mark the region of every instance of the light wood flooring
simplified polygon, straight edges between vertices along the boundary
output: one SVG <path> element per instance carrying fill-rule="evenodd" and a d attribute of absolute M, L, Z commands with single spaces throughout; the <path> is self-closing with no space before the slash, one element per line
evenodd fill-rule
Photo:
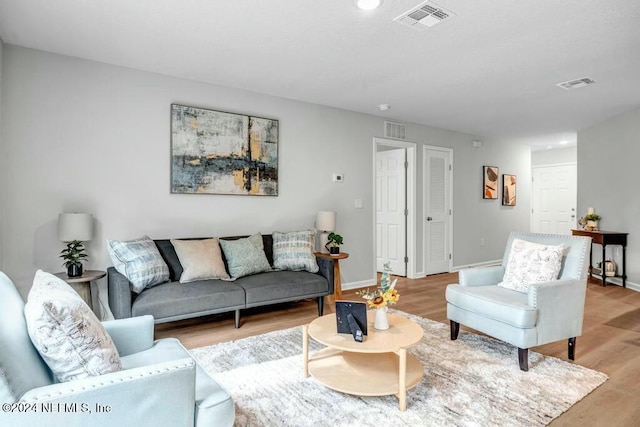
<path fill-rule="evenodd" d="M 595 281 L 588 284 L 583 331 L 583 335 L 577 339 L 575 363 L 607 374 L 610 379 L 553 422 L 551 426 L 640 426 L 640 293 L 614 285 L 603 287 Z M 317 306 L 314 299 L 300 302 L 244 311 L 239 330 L 234 328 L 233 313 L 156 325 L 156 338 L 176 337 L 189 349 L 243 338 L 271 331 L 306 324 L 317 317 Z M 457 273 L 434 275 L 423 279 L 411 280 L 400 278 L 397 285 L 401 298 L 394 308 L 448 324 L 446 316 L 445 289 L 447 284 L 457 282 Z M 566 340 L 534 348 L 534 351 L 567 360 Z M 343 299 L 359 300 L 354 291 L 343 292 Z M 325 302 L 325 313 L 333 312 L 333 304 Z M 515 355 L 514 364 L 518 363 Z"/>

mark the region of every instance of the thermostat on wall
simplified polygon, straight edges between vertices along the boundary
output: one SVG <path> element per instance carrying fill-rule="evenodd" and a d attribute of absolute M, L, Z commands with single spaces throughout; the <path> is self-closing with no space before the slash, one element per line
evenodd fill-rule
<path fill-rule="evenodd" d="M 336 182 L 343 182 L 344 179 L 343 174 L 339 173 L 334 173 L 333 176 L 333 181 Z"/>

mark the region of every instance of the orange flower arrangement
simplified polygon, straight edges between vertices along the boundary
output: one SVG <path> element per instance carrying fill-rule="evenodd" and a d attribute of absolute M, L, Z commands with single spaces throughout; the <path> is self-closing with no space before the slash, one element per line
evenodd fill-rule
<path fill-rule="evenodd" d="M 399 299 L 399 294 L 395 287 L 397 280 L 396 278 L 392 283 L 390 280 L 390 272 L 392 271 L 389 262 L 384 264 L 383 271 L 381 275 L 381 283 L 380 288 L 372 291 L 368 289 L 356 292 L 356 294 L 367 300 L 367 307 L 376 309 L 397 303 Z"/>

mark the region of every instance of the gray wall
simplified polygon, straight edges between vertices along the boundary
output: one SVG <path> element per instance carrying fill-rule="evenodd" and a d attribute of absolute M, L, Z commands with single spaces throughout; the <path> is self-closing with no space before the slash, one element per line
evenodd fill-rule
<path fill-rule="evenodd" d="M 550 149 L 546 150 L 537 150 L 531 152 L 531 162 L 532 166 L 555 164 L 562 163 L 575 163 L 577 159 L 577 146 L 570 146 L 572 147 Z"/>
<path fill-rule="evenodd" d="M 627 270 L 628 280 L 636 284 L 640 284 L 640 201 L 637 186 L 640 181 L 640 169 L 637 164 L 640 157 L 640 109 L 636 109 L 578 132 L 578 212 L 586 212 L 587 207 L 594 207 L 596 212 L 601 215 L 600 228 L 604 230 L 629 233 L 627 255 Z M 600 250 L 595 250 L 594 259 L 600 261 Z M 620 266 L 621 256 L 615 256 L 614 261 Z M 616 255 L 616 251 L 612 248 L 611 254 Z"/>
<path fill-rule="evenodd" d="M 230 235 L 312 228 L 317 210 L 336 210 L 338 230 L 345 238 L 344 250 L 352 255 L 342 265 L 343 283 L 372 283 L 374 279 L 373 226 L 373 137 L 383 135 L 383 118 L 93 62 L 5 44 L 2 104 L 4 115 L 1 150 L 4 166 L 0 172 L 4 197 L 0 212 L 3 217 L 2 266 L 26 295 L 37 267 L 51 271 L 62 271 L 58 255 L 63 246 L 56 236 L 57 213 L 73 211 L 93 213 L 96 221 L 95 238 L 88 244 L 89 268 L 105 269 L 110 263 L 105 244 L 105 239 L 130 239 L 146 234 L 153 238 Z M 279 197 L 252 197 L 169 194 L 169 110 L 171 102 L 280 119 L 279 176 Z M 500 259 L 508 230 L 528 230 L 530 157 L 528 148 L 498 141 L 486 142 L 482 149 L 471 148 L 472 135 L 468 135 L 408 123 L 407 140 L 418 142 L 418 237 L 422 237 L 422 144 L 454 148 L 454 266 Z M 484 163 L 501 167 L 500 172 L 518 174 L 518 207 L 500 207 L 500 200 L 482 200 L 481 167 Z M 332 183 L 333 172 L 344 173 L 344 184 Z M 363 199 L 363 209 L 354 209 L 355 198 Z M 487 239 L 484 249 L 479 246 L 481 236 Z"/>

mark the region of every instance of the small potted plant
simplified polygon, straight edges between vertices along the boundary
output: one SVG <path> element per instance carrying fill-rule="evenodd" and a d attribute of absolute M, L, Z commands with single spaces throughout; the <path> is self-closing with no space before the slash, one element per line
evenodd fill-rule
<path fill-rule="evenodd" d="M 595 213 L 590 213 L 585 216 L 584 219 L 586 221 L 586 225 L 585 229 L 589 230 L 590 231 L 597 231 L 598 229 L 598 222 L 601 218 L 601 216 Z"/>
<path fill-rule="evenodd" d="M 327 245 L 326 243 L 325 247 L 331 255 L 336 255 L 340 253 L 340 249 L 339 246 L 343 244 L 343 237 L 336 233 L 331 232 L 328 236 Z"/>
<path fill-rule="evenodd" d="M 60 256 L 64 261 L 63 266 L 67 267 L 67 273 L 68 277 L 78 277 L 83 275 L 83 267 L 82 262 L 86 260 L 87 256 L 85 252 L 85 247 L 81 241 L 74 240 L 68 243 L 66 248 L 62 250 Z"/>

